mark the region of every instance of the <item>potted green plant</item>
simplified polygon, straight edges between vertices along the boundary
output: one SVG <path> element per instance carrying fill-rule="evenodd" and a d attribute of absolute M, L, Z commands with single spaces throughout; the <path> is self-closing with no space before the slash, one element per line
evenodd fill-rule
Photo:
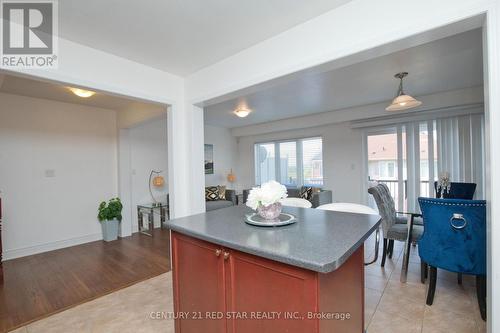
<path fill-rule="evenodd" d="M 123 206 L 119 198 L 111 198 L 108 203 L 104 201 L 100 203 L 98 210 L 98 218 L 101 223 L 103 234 L 103 239 L 109 242 L 117 239 L 118 235 L 119 222 L 121 222 L 122 218 L 122 210 Z"/>

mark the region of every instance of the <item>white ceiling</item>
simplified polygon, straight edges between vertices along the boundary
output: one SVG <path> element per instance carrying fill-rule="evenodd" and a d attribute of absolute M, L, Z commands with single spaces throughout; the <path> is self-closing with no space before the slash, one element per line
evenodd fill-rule
<path fill-rule="evenodd" d="M 154 104 L 142 102 L 126 98 L 106 94 L 98 92 L 90 98 L 82 98 L 75 95 L 65 86 L 60 84 L 9 75 L 4 74 L 0 74 L 0 92 L 24 96 L 47 99 L 57 101 L 115 110 L 140 109 L 148 109 L 157 108 L 163 110 L 162 106 Z"/>
<path fill-rule="evenodd" d="M 422 95 L 482 85 L 482 37 L 480 28 L 463 33 L 345 67 L 321 73 L 304 74 L 291 81 L 212 105 L 205 107 L 205 123 L 230 128 L 244 126 L 311 114 L 382 102 L 391 100 L 397 91 L 398 82 L 393 76 L 396 72 L 407 71 L 409 75 L 404 82 L 405 91 L 413 96 Z M 254 111 L 246 118 L 238 118 L 232 112 L 240 103 L 245 103 Z"/>
<path fill-rule="evenodd" d="M 296 0 L 148 0 L 144 1 L 130 0 L 65 0 L 59 2 L 59 33 L 61 37 L 175 74 L 183 76 L 219 61 L 229 56 L 343 4 L 351 0 L 316 0 L 312 1 Z"/>

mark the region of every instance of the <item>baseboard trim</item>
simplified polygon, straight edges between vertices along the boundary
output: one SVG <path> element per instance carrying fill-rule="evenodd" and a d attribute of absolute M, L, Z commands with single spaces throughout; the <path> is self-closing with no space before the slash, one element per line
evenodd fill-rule
<path fill-rule="evenodd" d="M 102 240 L 102 233 L 97 233 L 78 237 L 52 242 L 22 248 L 7 250 L 3 251 L 3 261 L 22 257 L 55 250 L 90 242 L 95 241 Z"/>

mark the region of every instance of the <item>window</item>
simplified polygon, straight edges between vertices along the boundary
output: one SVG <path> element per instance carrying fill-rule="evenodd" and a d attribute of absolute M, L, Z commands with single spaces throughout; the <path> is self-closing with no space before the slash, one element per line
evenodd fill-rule
<path fill-rule="evenodd" d="M 280 182 L 285 185 L 290 186 L 298 186 L 297 167 L 297 142 L 293 141 L 291 142 L 283 142 L 279 143 L 280 163 Z"/>
<path fill-rule="evenodd" d="M 302 140 L 303 164 L 303 185 L 316 186 L 323 186 L 322 159 L 322 138 L 311 138 Z"/>
<path fill-rule="evenodd" d="M 256 146 L 255 153 L 256 156 L 255 160 L 260 162 L 256 164 L 256 174 L 257 180 L 263 183 L 267 182 L 271 180 L 276 180 L 275 175 L 275 146 L 272 142 L 268 144 L 261 144 Z"/>
<path fill-rule="evenodd" d="M 322 145 L 322 138 L 321 137 L 301 139 L 255 144 L 255 170 L 256 184 L 261 184 L 271 180 L 276 180 L 285 185 L 291 187 L 298 187 L 304 185 L 320 187 L 323 186 L 323 168 Z"/>

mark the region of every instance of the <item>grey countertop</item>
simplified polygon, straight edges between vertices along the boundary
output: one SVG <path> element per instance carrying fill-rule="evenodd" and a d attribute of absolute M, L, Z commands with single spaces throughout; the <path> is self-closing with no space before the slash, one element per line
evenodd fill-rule
<path fill-rule="evenodd" d="M 171 220 L 166 223 L 168 227 L 177 232 L 226 247 L 265 258 L 322 273 L 327 273 L 335 270 L 343 264 L 375 230 L 380 222 L 380 216 L 326 211 L 308 208 L 283 207 L 283 212 L 290 213 L 296 216 L 298 221 L 291 225 L 280 227 L 260 227 L 249 225 L 244 222 L 244 215 L 252 212 L 247 206 L 234 206 L 227 208 Z"/>

